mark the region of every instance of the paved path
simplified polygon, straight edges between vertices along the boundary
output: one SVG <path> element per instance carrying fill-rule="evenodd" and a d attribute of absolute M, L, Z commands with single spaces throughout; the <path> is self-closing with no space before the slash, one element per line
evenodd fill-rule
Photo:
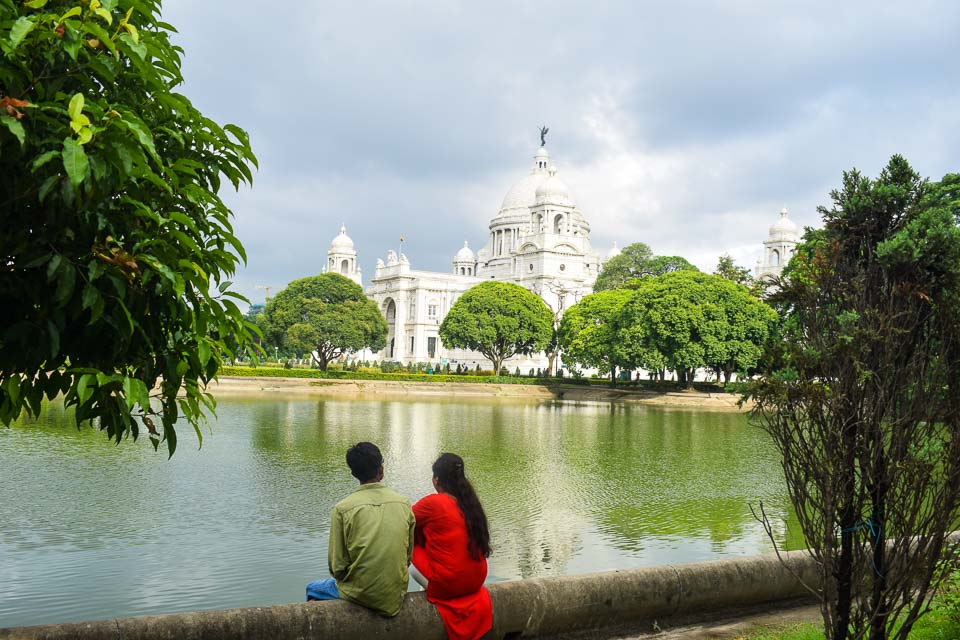
<path fill-rule="evenodd" d="M 814 605 L 781 610 L 761 612 L 732 618 L 672 627 L 657 631 L 652 629 L 648 632 L 638 631 L 616 633 L 612 635 L 582 634 L 571 634 L 569 640 L 706 640 L 750 640 L 750 632 L 760 627 L 767 629 L 788 628 L 800 623 L 812 623 L 817 624 L 821 622 L 819 606 Z"/>

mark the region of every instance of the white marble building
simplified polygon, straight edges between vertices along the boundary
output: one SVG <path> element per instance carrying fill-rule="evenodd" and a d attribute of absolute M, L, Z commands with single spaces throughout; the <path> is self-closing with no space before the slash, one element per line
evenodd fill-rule
<path fill-rule="evenodd" d="M 559 319 L 565 310 L 590 292 L 604 261 L 620 253 L 616 245 L 601 259 L 590 243 L 590 225 L 565 184 L 561 181 L 544 145 L 536 151 L 530 172 L 508 190 L 497 213 L 491 219 L 485 246 L 475 253 L 466 241 L 453 257 L 450 272 L 415 271 L 403 251 L 388 250 L 385 260 L 378 257 L 374 274 L 364 292 L 377 303 L 390 326 L 386 348 L 379 352 L 358 354 L 359 358 L 396 361 L 403 363 L 424 362 L 489 368 L 493 365 L 479 353 L 446 347 L 439 336 L 439 325 L 462 292 L 487 279 L 516 283 L 541 296 Z M 800 232 L 784 207 L 777 222 L 770 227 L 763 254 L 754 269 L 758 278 L 778 276 L 800 240 Z M 324 270 L 339 273 L 363 285 L 357 251 L 343 226 L 330 245 Z M 547 357 L 542 353 L 528 357 L 514 356 L 504 364 L 511 371 L 519 367 L 522 373 L 547 366 Z"/>
<path fill-rule="evenodd" d="M 778 277 L 794 252 L 797 244 L 801 238 L 799 227 L 788 216 L 788 210 L 784 207 L 780 212 L 778 221 L 769 228 L 768 239 L 763 243 L 764 251 L 755 268 L 755 275 L 759 278 L 773 278 Z"/>
<path fill-rule="evenodd" d="M 459 295 L 477 283 L 490 279 L 518 284 L 541 296 L 559 318 L 565 309 L 589 293 L 603 262 L 590 243 L 590 226 L 567 187 L 560 179 L 545 147 L 537 149 L 529 174 L 509 189 L 498 212 L 491 218 L 486 245 L 475 254 L 466 241 L 453 257 L 451 272 L 414 271 L 403 252 L 389 251 L 385 260 L 377 259 L 375 272 L 364 292 L 381 307 L 390 328 L 387 347 L 371 357 L 402 362 L 437 362 L 489 368 L 492 364 L 478 353 L 447 348 L 439 338 L 439 325 Z M 328 252 L 326 270 L 338 272 L 360 282 L 356 249 L 342 227 L 341 233 L 334 239 Z M 517 356 L 504 363 L 512 371 L 518 366 L 523 373 L 546 366 L 548 360 L 542 353 L 528 358 Z"/>

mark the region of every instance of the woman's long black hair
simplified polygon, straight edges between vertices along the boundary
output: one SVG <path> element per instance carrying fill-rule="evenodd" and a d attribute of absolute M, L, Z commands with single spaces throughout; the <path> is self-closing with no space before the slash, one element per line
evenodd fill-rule
<path fill-rule="evenodd" d="M 475 560 L 490 556 L 491 552 L 487 519 L 482 506 L 471 484 L 467 479 L 464 472 L 464 463 L 461 457 L 452 453 L 443 453 L 433 464 L 432 471 L 443 491 L 455 497 L 465 519 L 468 536 L 468 551 Z"/>

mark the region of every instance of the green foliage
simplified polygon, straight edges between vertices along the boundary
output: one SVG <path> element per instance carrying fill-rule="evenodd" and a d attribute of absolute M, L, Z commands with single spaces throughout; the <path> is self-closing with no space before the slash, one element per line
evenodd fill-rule
<path fill-rule="evenodd" d="M 777 347 L 768 355 L 779 363 L 749 389 L 755 404 L 753 417 L 770 435 L 781 452 L 788 490 L 812 555 L 817 559 L 824 591 L 824 626 L 829 638 L 906 638 L 940 579 L 933 571 L 947 545 L 943 536 L 960 521 L 960 238 L 956 215 L 956 174 L 935 185 L 924 182 L 903 158 L 895 155 L 875 181 L 854 170 L 843 173 L 842 187 L 831 192 L 833 207 L 820 207 L 824 229 L 807 233 L 772 299 L 783 315 Z"/>
<path fill-rule="evenodd" d="M 515 284 L 499 282 L 485 282 L 471 288 L 457 299 L 440 326 L 439 332 L 442 340 L 449 347 L 470 349 L 480 352 L 493 363 L 493 371 L 500 371 L 503 361 L 517 354 L 529 354 L 543 351 L 551 340 L 553 333 L 553 314 L 540 297 Z"/>
<path fill-rule="evenodd" d="M 239 377 L 267 377 L 313 379 L 363 380 L 407 382 L 446 383 L 542 385 L 554 384 L 550 379 L 539 380 L 535 378 L 510 376 L 496 376 L 489 372 L 484 375 L 453 374 L 455 375 L 398 372 L 394 373 L 359 372 L 310 369 L 297 369 L 237 367 L 223 367 L 221 375 Z M 581 381 L 564 381 L 573 384 L 587 384 L 586 380 Z"/>
<path fill-rule="evenodd" d="M 561 322 L 558 334 L 560 344 L 564 351 L 563 359 L 567 364 L 574 363 L 587 368 L 596 368 L 612 374 L 611 385 L 616 383 L 616 369 L 630 364 L 624 360 L 617 336 L 617 323 L 624 305 L 631 296 L 630 290 L 614 289 L 590 294 L 566 311 Z"/>
<path fill-rule="evenodd" d="M 331 361 L 345 354 L 368 348 L 375 351 L 384 348 L 388 331 L 387 324 L 375 303 L 367 298 L 358 284 L 339 274 L 326 273 L 295 280 L 270 300 L 264 312 L 267 333 L 280 344 L 290 347 L 301 357 L 307 353 L 316 361 L 321 370 L 325 370 Z"/>
<path fill-rule="evenodd" d="M 182 417 L 201 435 L 199 424 L 215 403 L 204 387 L 217 373 L 222 358 L 232 358 L 249 344 L 248 330 L 227 280 L 245 254 L 233 232 L 230 212 L 218 195 L 224 178 L 235 187 L 252 181 L 251 166 L 256 163 L 245 132 L 232 124 L 222 127 L 202 114 L 174 88 L 182 82 L 180 50 L 169 41 L 174 28 L 160 21 L 159 0 L 20 1 L 0 0 L 0 198 L 4 224 L 0 250 L 5 268 L 0 276 L 0 420 L 7 424 L 23 412 L 36 416 L 43 400 L 63 393 L 67 405 L 75 407 L 77 423 L 92 420 L 118 442 L 145 427 L 155 446 L 164 439 L 171 456 L 177 445 L 175 422 Z"/>
<path fill-rule="evenodd" d="M 651 276 L 657 276 L 676 271 L 687 270 L 698 271 L 696 267 L 680 256 L 655 256 L 647 245 L 643 243 L 634 243 L 623 248 L 620 254 L 606 262 L 594 285 L 595 292 L 626 287 L 634 280 Z"/>
<path fill-rule="evenodd" d="M 618 323 L 617 343 L 622 359 L 631 368 L 644 368 L 653 372 L 664 368 L 678 371 L 685 382 L 692 382 L 692 374 L 697 368 L 708 367 L 728 375 L 753 368 L 759 360 L 768 337 L 778 319 L 775 312 L 741 286 L 719 276 L 684 270 L 641 280 L 623 308 Z"/>

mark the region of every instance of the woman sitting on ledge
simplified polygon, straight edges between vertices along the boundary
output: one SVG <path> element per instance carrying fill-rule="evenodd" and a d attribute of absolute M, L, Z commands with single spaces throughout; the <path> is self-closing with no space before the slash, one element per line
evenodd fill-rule
<path fill-rule="evenodd" d="M 486 559 L 491 553 L 487 520 L 481 504 L 472 486 L 465 476 L 463 459 L 456 454 L 443 453 L 432 466 L 434 486 L 437 493 L 423 498 L 412 507 L 416 519 L 415 542 L 410 573 L 417 582 L 426 588 L 427 599 L 435 605 L 443 621 L 448 637 L 454 640 L 476 640 L 492 629 L 492 606 L 489 594 L 483 584 L 487 574 Z"/>

